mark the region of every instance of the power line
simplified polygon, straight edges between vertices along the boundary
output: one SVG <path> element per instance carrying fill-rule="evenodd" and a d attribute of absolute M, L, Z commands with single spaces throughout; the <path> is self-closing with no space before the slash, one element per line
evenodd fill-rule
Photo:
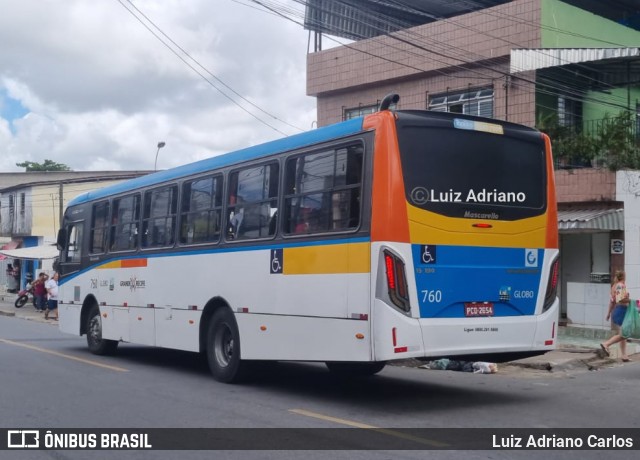
<path fill-rule="evenodd" d="M 300 131 L 304 130 L 283 121 L 274 115 L 269 113 L 247 99 L 207 69 L 181 47 L 165 33 L 143 13 L 129 0 L 115 0 L 139 22 L 157 39 L 179 59 L 203 79 L 207 83 L 235 105 L 258 121 L 284 136 L 288 135 L 277 128 L 259 117 L 240 104 L 232 97 L 224 91 L 193 65 L 171 46 L 130 8 L 127 6 L 131 6 L 137 12 L 162 35 L 188 58 L 192 61 L 220 84 L 247 103 L 274 119 L 286 124 Z"/>
<path fill-rule="evenodd" d="M 450 59 L 455 59 L 464 65 L 454 65 L 447 63 L 450 68 L 461 68 L 482 75 L 488 79 L 495 80 L 496 76 L 487 76 L 475 69 L 471 69 L 467 66 L 476 66 L 504 76 L 516 79 L 535 85 L 539 82 L 517 75 L 513 75 L 498 68 L 489 66 L 481 62 L 468 60 L 462 57 L 456 57 L 452 52 L 453 50 L 468 54 L 469 51 L 430 39 L 432 45 L 445 49 L 448 47 L 449 54 L 444 54 L 417 44 L 411 39 L 419 39 L 424 42 L 430 40 L 413 30 L 402 29 L 402 24 L 393 22 L 376 16 L 376 23 L 371 18 L 373 14 L 368 14 L 370 22 L 359 22 L 381 30 L 383 35 L 412 47 Z M 556 82 L 552 83 L 551 79 L 547 77 L 547 83 L 538 91 L 548 94 L 562 94 L 565 98 L 580 101 L 590 101 L 624 110 L 630 110 L 624 105 L 615 103 L 615 96 L 608 100 L 598 99 L 594 97 L 586 97 L 585 93 L 573 87 Z M 289 16 L 301 16 L 289 8 L 284 8 L 277 2 L 265 0 L 252 0 L 253 2 L 262 6 L 272 12 L 301 26 L 301 23 Z M 364 50 L 358 47 L 344 44 L 338 40 L 328 37 L 333 41 L 352 50 L 405 67 L 424 72 L 425 70 L 373 53 Z M 382 22 L 402 30 L 392 34 L 378 27 L 377 22 Z M 497 63 L 501 61 L 508 63 L 508 57 L 494 58 Z M 431 69 L 431 71 L 437 72 L 450 76 L 449 72 L 445 72 L 440 69 Z M 307 0 L 293 0 L 300 4 L 307 5 Z M 387 46 L 393 49 L 398 49 L 387 43 L 379 43 L 383 46 Z M 480 55 L 479 58 L 488 61 L 492 59 Z M 401 32 L 410 37 L 406 39 L 401 37 Z M 492 37 L 504 41 L 509 43 L 506 39 L 499 37 Z M 415 54 L 403 49 L 402 53 Z M 436 59 L 431 59 L 437 62 L 443 62 Z M 568 72 L 568 69 L 561 69 Z"/>

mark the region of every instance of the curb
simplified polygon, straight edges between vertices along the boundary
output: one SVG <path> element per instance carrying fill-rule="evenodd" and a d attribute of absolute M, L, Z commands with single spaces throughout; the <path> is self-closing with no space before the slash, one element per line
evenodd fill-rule
<path fill-rule="evenodd" d="M 0 316 L 15 317 L 15 312 L 7 312 L 0 310 Z"/>
<path fill-rule="evenodd" d="M 505 363 L 502 365 L 517 367 L 527 369 L 541 370 L 549 372 L 560 372 L 578 369 L 591 370 L 598 370 L 602 368 L 616 363 L 616 359 L 606 358 L 601 358 L 598 356 L 594 356 L 586 359 L 582 359 L 578 358 L 561 362 L 548 361 L 529 363 L 523 363 L 513 362 Z"/>

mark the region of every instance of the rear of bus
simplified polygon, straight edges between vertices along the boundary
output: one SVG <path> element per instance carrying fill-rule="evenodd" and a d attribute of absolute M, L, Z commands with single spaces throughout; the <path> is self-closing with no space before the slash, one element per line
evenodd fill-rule
<path fill-rule="evenodd" d="M 509 123 L 457 114 L 417 111 L 383 111 L 365 118 L 365 128 L 376 130 L 371 238 L 372 248 L 373 347 L 375 360 L 442 357 L 500 362 L 543 353 L 554 348 L 559 304 L 556 294 L 558 271 L 557 213 L 551 153 L 548 137 L 533 129 Z"/>

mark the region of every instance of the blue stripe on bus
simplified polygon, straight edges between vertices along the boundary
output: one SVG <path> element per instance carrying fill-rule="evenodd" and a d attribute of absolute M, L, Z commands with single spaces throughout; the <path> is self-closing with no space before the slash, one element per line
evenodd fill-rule
<path fill-rule="evenodd" d="M 145 251 L 119 257 L 106 258 L 92 265 L 69 276 L 60 281 L 61 285 L 72 280 L 77 277 L 102 265 L 120 260 L 139 259 L 146 259 L 166 257 L 188 256 L 217 253 L 215 254 L 251 251 L 286 248 L 333 245 L 340 244 L 349 244 L 370 242 L 370 237 L 358 237 L 336 240 L 332 240 L 289 242 L 284 242 L 250 246 L 227 246 L 220 248 L 210 248 L 198 250 L 193 250 L 173 251 L 161 253 L 153 253 L 145 254 Z"/>
<path fill-rule="evenodd" d="M 266 156 L 336 139 L 362 131 L 364 117 L 358 117 L 350 120 L 314 130 L 265 143 L 229 153 L 209 158 L 189 164 L 143 176 L 82 194 L 70 201 L 68 206 L 73 206 L 133 190 L 150 186 L 191 175 L 244 162 L 250 160 L 261 158 Z"/>
<path fill-rule="evenodd" d="M 493 302 L 494 317 L 534 315 L 537 298 L 546 294 L 539 291 L 544 258 L 544 249 L 428 245 L 413 244 L 412 249 L 420 313 L 421 318 L 458 318 L 465 317 L 465 303 L 478 302 Z"/>

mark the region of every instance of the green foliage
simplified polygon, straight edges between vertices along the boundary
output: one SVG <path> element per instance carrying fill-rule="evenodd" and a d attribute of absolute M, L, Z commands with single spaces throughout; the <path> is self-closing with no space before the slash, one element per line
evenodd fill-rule
<path fill-rule="evenodd" d="M 621 169 L 640 169 L 640 147 L 638 143 L 637 133 L 634 128 L 635 118 L 628 112 L 623 112 L 612 119 L 610 123 L 605 123 L 599 134 L 601 144 L 599 154 L 605 160 L 605 164 L 613 171 Z"/>
<path fill-rule="evenodd" d="M 640 169 L 640 149 L 634 128 L 635 118 L 631 113 L 625 111 L 614 117 L 607 117 L 602 120 L 598 120 L 597 128 L 587 132 L 570 127 L 560 126 L 556 113 L 538 120 L 538 129 L 550 136 L 554 157 L 558 165 L 567 168 L 591 166 L 595 164 L 605 165 L 613 171 L 621 169 Z"/>
<path fill-rule="evenodd" d="M 46 158 L 42 164 L 35 162 L 27 161 L 20 163 L 16 163 L 17 166 L 26 168 L 26 172 L 41 171 L 71 171 L 70 167 L 64 164 L 55 162 Z"/>

